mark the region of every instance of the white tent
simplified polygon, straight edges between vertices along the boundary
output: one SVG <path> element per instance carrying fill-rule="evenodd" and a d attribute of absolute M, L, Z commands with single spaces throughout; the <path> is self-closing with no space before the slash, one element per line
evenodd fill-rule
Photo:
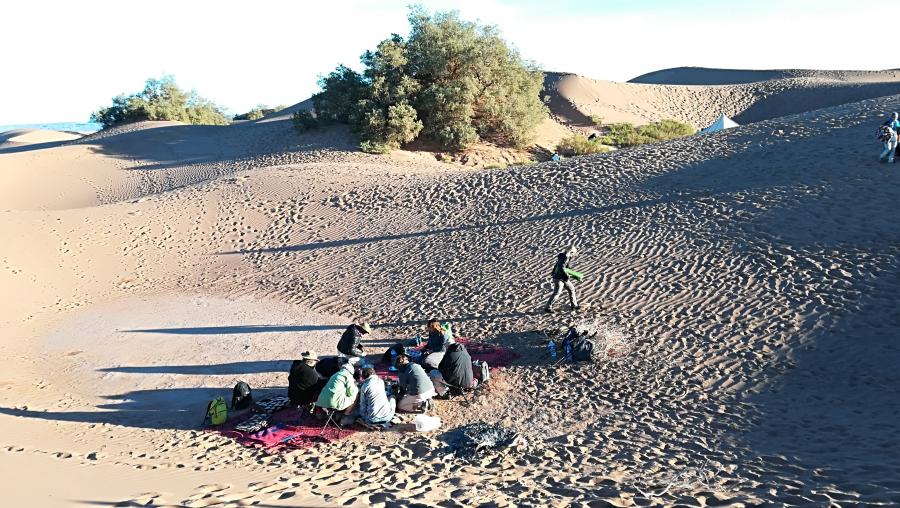
<path fill-rule="evenodd" d="M 712 132 L 718 131 L 735 127 L 740 125 L 725 115 L 721 115 L 718 119 L 713 122 L 710 126 L 702 130 L 703 133 Z"/>

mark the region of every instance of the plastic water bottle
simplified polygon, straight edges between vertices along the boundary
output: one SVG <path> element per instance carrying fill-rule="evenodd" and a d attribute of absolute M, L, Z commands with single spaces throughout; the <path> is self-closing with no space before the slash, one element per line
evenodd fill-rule
<path fill-rule="evenodd" d="M 415 346 L 417 347 L 421 345 L 423 341 L 423 340 L 420 334 L 417 333 L 416 337 L 415 335 Z"/>
<path fill-rule="evenodd" d="M 571 341 L 566 341 L 564 346 L 566 358 L 570 363 L 574 363 L 573 351 L 571 343 Z"/>
<path fill-rule="evenodd" d="M 557 355 L 556 346 L 554 340 L 551 338 L 548 345 L 549 350 L 551 359 L 554 363 L 557 359 Z"/>
<path fill-rule="evenodd" d="M 391 359 L 390 362 L 389 371 L 397 371 L 396 362 L 397 357 L 398 355 L 396 350 L 392 348 L 390 352 Z"/>

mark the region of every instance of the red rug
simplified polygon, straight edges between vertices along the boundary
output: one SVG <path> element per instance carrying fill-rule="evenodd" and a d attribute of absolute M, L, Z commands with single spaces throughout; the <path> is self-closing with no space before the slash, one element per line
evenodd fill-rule
<path fill-rule="evenodd" d="M 323 433 L 324 420 L 319 420 L 304 409 L 286 408 L 272 414 L 268 420 L 268 427 L 254 433 L 239 432 L 235 428 L 254 414 L 249 412 L 233 416 L 225 423 L 216 427 L 210 427 L 206 430 L 232 438 L 243 446 L 265 448 L 275 450 L 284 450 L 305 448 L 328 442 L 341 440 L 362 429 L 356 426 L 340 429 L 330 425 Z M 460 338 L 456 340 L 465 345 L 473 360 L 486 361 L 492 371 L 504 368 L 512 363 L 519 356 L 511 350 L 490 344 L 475 342 Z M 379 362 L 376 366 L 376 370 L 383 379 L 395 379 L 398 373 L 390 371 L 387 363 Z"/>

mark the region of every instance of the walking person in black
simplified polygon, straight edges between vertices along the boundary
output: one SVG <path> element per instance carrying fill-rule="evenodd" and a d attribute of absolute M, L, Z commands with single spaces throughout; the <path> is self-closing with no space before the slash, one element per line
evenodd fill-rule
<path fill-rule="evenodd" d="M 576 247 L 571 246 L 568 250 L 558 255 L 552 272 L 553 286 L 553 292 L 545 308 L 548 313 L 553 312 L 552 306 L 561 293 L 564 288 L 568 294 L 573 311 L 580 309 L 571 279 L 580 280 L 580 274 L 571 270 L 569 263 L 578 253 Z"/>

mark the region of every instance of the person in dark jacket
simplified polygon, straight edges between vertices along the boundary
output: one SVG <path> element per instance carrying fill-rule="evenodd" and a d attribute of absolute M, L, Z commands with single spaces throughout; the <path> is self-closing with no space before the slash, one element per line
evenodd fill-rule
<path fill-rule="evenodd" d="M 428 333 L 428 339 L 426 345 L 426 351 L 423 357 L 427 356 L 430 353 L 440 353 L 445 351 L 448 344 L 452 342 L 453 338 L 449 328 L 445 329 L 437 319 L 430 319 L 425 326 Z"/>
<path fill-rule="evenodd" d="M 554 290 L 545 308 L 545 312 L 552 312 L 552 306 L 561 293 L 564 288 L 568 294 L 573 311 L 580 308 L 577 302 L 574 286 L 571 281 L 572 277 L 566 270 L 570 269 L 569 263 L 578 253 L 576 248 L 573 246 L 566 251 L 558 255 L 557 259 L 552 272 L 552 277 Z"/>
<path fill-rule="evenodd" d="M 431 400 L 436 394 L 432 381 L 421 366 L 412 362 L 407 354 L 401 354 L 397 358 L 399 389 L 402 395 L 397 404 L 397 410 L 407 412 L 422 412 L 431 408 Z"/>
<path fill-rule="evenodd" d="M 339 356 L 324 356 L 318 360 L 318 361 L 315 365 L 315 369 L 321 377 L 327 380 L 333 375 L 340 370 L 341 367 L 348 362 L 348 358 Z"/>
<path fill-rule="evenodd" d="M 339 352 L 351 357 L 359 357 L 364 356 L 364 349 L 361 343 L 363 335 L 371 333 L 372 329 L 368 323 L 357 324 L 355 323 L 349 326 L 342 335 L 337 347 Z"/>
<path fill-rule="evenodd" d="M 432 380 L 439 397 L 461 395 L 464 390 L 472 389 L 474 376 L 471 357 L 463 345 L 459 343 L 452 343 L 448 348 L 438 368 L 438 375 L 433 373 Z"/>
<path fill-rule="evenodd" d="M 292 404 L 298 406 L 308 404 L 314 401 L 325 384 L 326 380 L 320 377 L 315 368 L 318 360 L 317 353 L 310 351 L 306 351 L 301 354 L 301 359 L 294 361 L 289 372 L 288 383 L 288 396 Z"/>

